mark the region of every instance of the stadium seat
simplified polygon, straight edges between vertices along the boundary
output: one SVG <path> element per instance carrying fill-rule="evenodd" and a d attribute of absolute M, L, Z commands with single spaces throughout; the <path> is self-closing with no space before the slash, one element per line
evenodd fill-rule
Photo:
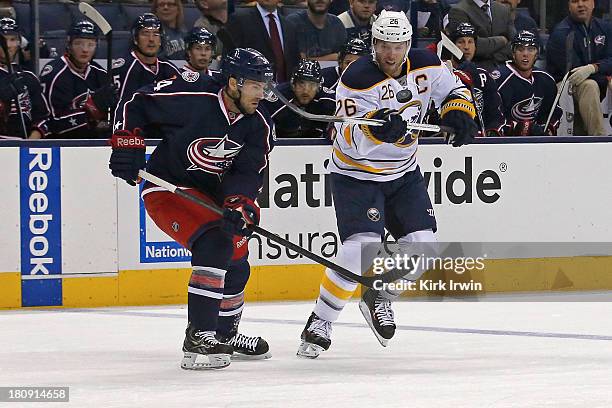
<path fill-rule="evenodd" d="M 116 3 L 99 3 L 95 3 L 95 8 L 108 22 L 114 30 L 123 31 L 129 29 L 126 16 L 124 14 L 120 5 Z M 80 13 L 76 4 L 71 4 L 67 6 L 70 10 L 72 21 L 79 21 L 85 17 Z"/>
<path fill-rule="evenodd" d="M 66 5 L 66 4 L 55 1 L 50 2 L 39 2 L 39 29 L 41 33 L 58 30 L 65 30 L 71 25 L 71 16 Z M 13 6 L 16 12 L 17 21 L 26 36 L 31 38 L 30 15 L 30 5 L 27 3 L 21 3 L 15 2 Z"/>
<path fill-rule="evenodd" d="M 151 11 L 151 7 L 152 6 L 148 5 L 128 4 L 122 3 L 121 8 L 126 19 L 128 29 L 131 28 L 132 23 L 136 20 L 137 17 L 143 14 Z"/>
<path fill-rule="evenodd" d="M 184 8 L 184 24 L 186 29 L 189 30 L 194 26 L 195 21 L 199 18 L 200 18 L 201 14 L 200 10 L 196 7 L 192 5 L 185 5 Z"/>

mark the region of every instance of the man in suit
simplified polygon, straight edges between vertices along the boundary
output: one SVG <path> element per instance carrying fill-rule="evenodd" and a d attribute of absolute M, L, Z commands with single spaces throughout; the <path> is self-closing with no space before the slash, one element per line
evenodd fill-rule
<path fill-rule="evenodd" d="M 491 70 L 497 65 L 502 64 L 507 60 L 511 59 L 512 55 L 509 42 L 515 37 L 516 33 L 509 6 L 490 0 L 462 0 L 452 7 L 448 15 L 449 23 L 446 28 L 447 32 L 454 32 L 459 24 L 467 22 L 471 24 L 476 28 L 478 37 L 477 41 L 476 54 L 473 61 L 476 65 L 487 70 Z"/>
<path fill-rule="evenodd" d="M 277 5 L 281 0 L 258 0 L 255 7 L 244 8 L 235 12 L 230 18 L 227 24 L 218 34 L 219 38 L 224 42 L 224 54 L 235 48 L 252 48 L 258 50 L 272 63 L 275 73 L 277 82 L 286 82 L 299 61 L 299 53 L 297 47 L 297 37 L 294 26 L 285 19 L 278 11 Z"/>

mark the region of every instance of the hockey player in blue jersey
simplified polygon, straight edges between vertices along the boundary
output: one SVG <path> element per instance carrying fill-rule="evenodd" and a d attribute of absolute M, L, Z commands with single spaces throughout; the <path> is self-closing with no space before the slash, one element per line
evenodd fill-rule
<path fill-rule="evenodd" d="M 361 263 L 362 245 L 371 242 L 380 243 L 386 228 L 401 246 L 416 242 L 431 243 L 435 241 L 436 222 L 424 179 L 417 162 L 418 132 L 410 129 L 410 123 L 422 123 L 431 101 L 440 108 L 441 124 L 454 128 L 455 134 L 447 140 L 455 146 L 469 143 L 477 133 L 474 108 L 470 91 L 443 65 L 438 57 L 429 51 L 411 48 L 412 27 L 404 13 L 383 10 L 372 26 L 372 42 L 373 54 L 371 58 L 361 58 L 350 64 L 342 75 L 336 91 L 337 114 L 341 116 L 374 118 L 384 120 L 383 126 L 354 125 L 347 123 L 335 124 L 335 136 L 329 168 L 339 236 L 341 241 L 336 261 L 340 265 L 357 273 L 366 271 L 370 267 Z M 319 297 L 302 333 L 297 355 L 314 358 L 331 345 L 331 327 L 355 291 L 357 284 L 328 268 L 321 283 Z M 396 331 L 391 302 L 402 293 L 389 287 L 382 290 L 366 289 L 359 306 L 366 321 L 381 344 L 385 347 Z M 415 280 L 424 270 L 415 268 L 413 276 Z M 412 97 L 396 97 L 408 94 Z"/>
<path fill-rule="evenodd" d="M 169 61 L 158 58 L 158 54 L 162 43 L 162 33 L 161 22 L 155 14 L 149 13 L 144 13 L 135 20 L 131 29 L 132 50 L 126 56 L 113 60 L 112 72 L 114 84 L 118 87 L 120 100 L 128 98 L 138 89 L 149 84 L 176 76 L 180 74 L 179 70 Z"/>
<path fill-rule="evenodd" d="M 534 33 L 524 30 L 515 37 L 511 44 L 513 57 L 512 61 L 507 62 L 505 66 L 491 72 L 491 76 L 495 79 L 502 99 L 502 108 L 507 122 L 503 132 L 506 136 L 555 135 L 562 112 L 557 105 L 547 129 L 545 124 L 553 106 L 557 91 L 556 83 L 552 77 L 545 71 L 534 69 L 539 50 L 539 39 Z"/>
<path fill-rule="evenodd" d="M 472 61 L 476 51 L 476 44 L 477 36 L 475 28 L 469 23 L 462 23 L 448 36 L 463 53 L 463 62 L 458 61 L 456 57 L 452 56 L 452 65 L 456 68 L 456 72 L 464 84 L 470 88 L 472 92 L 477 113 L 477 120 L 481 133 L 485 136 L 501 136 L 501 132 L 505 122 L 501 107 L 501 98 L 498 92 L 496 82 L 485 69 L 477 67 Z"/>
<path fill-rule="evenodd" d="M 335 107 L 334 93 L 322 88 L 323 80 L 319 61 L 301 60 L 292 75 L 290 82 L 279 85 L 277 89 L 291 102 L 310 113 L 321 115 L 333 115 Z M 265 105 L 275 123 L 278 138 L 312 138 L 323 137 L 327 126 L 325 122 L 308 120 L 295 113 L 279 100 L 275 98 L 274 102 L 265 101 Z"/>
<path fill-rule="evenodd" d="M 117 103 L 117 89 L 108 82 L 107 71 L 93 60 L 98 42 L 98 33 L 93 23 L 86 20 L 74 22 L 68 31 L 65 54 L 51 61 L 44 66 L 41 72 L 40 77 L 51 114 L 46 123 L 50 135 L 45 137 L 84 139 L 102 136 L 106 138 L 111 134 L 108 122 L 104 128 L 98 127 L 107 117 L 107 109 L 114 109 Z"/>
<path fill-rule="evenodd" d="M 146 182 L 141 192 L 147 213 L 160 229 L 192 252 L 192 272 L 188 287 L 188 325 L 183 346 L 184 355 L 181 366 L 186 369 L 222 368 L 230 364 L 230 356 L 255 359 L 269 357 L 269 345 L 260 337 L 250 337 L 237 332 L 244 303 L 244 289 L 250 274 L 247 239 L 250 232 L 245 225 L 259 223 L 259 209 L 255 200 L 261 188 L 274 138 L 274 125 L 268 114 L 258 106 L 273 75 L 270 63 L 256 50 L 237 48 L 223 58 L 221 68 L 224 84 L 196 72 L 185 72 L 176 78 L 163 80 L 138 90 L 131 97 L 121 101 L 116 115 L 115 132 L 111 140 L 112 152 L 109 166 L 113 175 L 135 186 L 139 169 L 145 167 L 145 136 L 161 135 L 162 140 L 151 156 L 146 167 L 150 173 L 173 183 L 208 202 L 225 209 L 223 216 Z"/>
<path fill-rule="evenodd" d="M 337 66 L 327 67 L 322 69 L 323 83 L 324 88 L 335 92 L 340 76 L 349 64 L 362 56 L 370 55 L 371 53 L 370 47 L 362 40 L 358 38 L 352 38 L 338 51 Z"/>
<path fill-rule="evenodd" d="M 186 50 L 185 51 L 185 58 L 186 62 L 181 71 L 187 71 L 198 72 L 202 74 L 212 76 L 219 73 L 208 68 L 212 60 L 214 51 L 216 47 L 217 41 L 216 36 L 203 27 L 194 27 L 184 38 Z"/>

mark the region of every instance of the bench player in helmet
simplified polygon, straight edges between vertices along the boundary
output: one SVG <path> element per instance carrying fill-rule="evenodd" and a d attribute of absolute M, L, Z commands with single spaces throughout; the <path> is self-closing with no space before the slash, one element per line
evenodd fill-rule
<path fill-rule="evenodd" d="M 20 46 L 21 36 L 19 29 L 14 19 L 6 17 L 0 19 L 0 33 L 5 39 L 7 45 L 8 57 L 0 47 L 0 139 L 2 136 L 40 139 L 46 132 L 44 123 L 49 114 L 49 109 L 42 93 L 42 87 L 36 75 L 32 72 L 20 69 L 19 65 L 14 62 Z M 7 58 L 11 65 L 12 73 L 7 65 Z"/>
<path fill-rule="evenodd" d="M 185 58 L 186 62 L 181 71 L 187 71 L 198 72 L 202 74 L 212 76 L 219 72 L 210 70 L 209 66 L 212 60 L 214 51 L 217 43 L 217 38 L 204 27 L 194 27 L 184 38 L 186 50 L 185 51 Z"/>
<path fill-rule="evenodd" d="M 464 61 L 460 62 L 453 56 L 451 56 L 452 66 L 458 70 L 456 72 L 464 84 L 470 88 L 472 92 L 477 113 L 477 119 L 478 125 L 484 136 L 501 136 L 501 132 L 505 122 L 501 107 L 501 98 L 498 92 L 495 81 L 485 69 L 477 67 L 472 61 L 476 51 L 476 44 L 477 36 L 476 31 L 473 25 L 469 23 L 460 23 L 452 33 L 448 36 L 458 47 L 464 53 Z"/>
<path fill-rule="evenodd" d="M 87 20 L 82 20 L 74 23 L 68 31 L 66 50 L 64 55 L 51 61 L 43 67 L 40 76 L 46 98 L 51 114 L 47 122 L 49 137 L 60 138 L 94 138 L 100 136 L 109 137 L 108 125 L 102 129 L 98 127 L 101 122 L 106 119 L 108 110 L 115 108 L 117 101 L 116 89 L 108 83 L 107 72 L 93 60 L 96 51 L 98 40 L 98 32 L 93 23 Z"/>
<path fill-rule="evenodd" d="M 357 59 L 361 56 L 371 55 L 370 47 L 362 40 L 358 38 L 353 38 L 348 41 L 340 50 L 338 54 L 338 60 L 337 58 L 338 65 L 334 67 L 327 67 L 322 69 L 323 82 L 323 86 L 328 89 L 335 92 L 340 76 L 349 64 Z"/>
<path fill-rule="evenodd" d="M 118 87 L 120 99 L 129 99 L 136 90 L 142 87 L 180 74 L 179 70 L 170 62 L 157 58 L 162 42 L 162 34 L 161 23 L 157 16 L 151 13 L 144 13 L 135 20 L 131 29 L 132 50 L 127 56 L 113 60 L 112 74 L 114 83 Z"/>
<path fill-rule="evenodd" d="M 291 102 L 310 113 L 321 115 L 333 115 L 335 107 L 334 93 L 324 89 L 322 85 L 323 81 L 319 62 L 311 60 L 301 60 L 292 75 L 290 82 L 279 85 L 277 89 Z M 277 99 L 273 102 L 266 101 L 266 107 L 275 123 L 278 138 L 310 138 L 323 137 L 327 126 L 326 122 L 314 121 L 303 118 L 291 110 L 279 100 Z"/>
<path fill-rule="evenodd" d="M 270 64 L 258 51 L 238 48 L 223 58 L 221 69 L 224 85 L 206 75 L 190 72 L 142 88 L 120 104 L 111 141 L 112 153 L 109 166 L 113 175 L 135 186 L 139 169 L 145 167 L 145 138 L 151 130 L 163 138 L 146 165 L 147 171 L 175 184 L 206 201 L 225 209 L 222 216 L 149 183 L 145 183 L 142 193 L 147 213 L 159 228 L 192 252 L 192 273 L 188 287 L 188 324 L 183 345 L 184 355 L 181 366 L 186 369 L 222 368 L 230 364 L 230 356 L 255 359 L 268 358 L 270 354 L 267 342 L 260 337 L 249 337 L 237 331 L 244 303 L 244 289 L 250 273 L 248 258 L 248 224 L 259 223 L 259 209 L 255 200 L 263 184 L 263 178 L 274 137 L 274 125 L 268 114 L 258 106 L 274 74 Z"/>
<path fill-rule="evenodd" d="M 431 101 L 440 108 L 441 125 L 453 127 L 456 132 L 447 140 L 456 147 L 470 142 L 477 133 L 474 108 L 470 91 L 443 65 L 436 55 L 427 50 L 411 49 L 412 28 L 404 13 L 383 10 L 372 25 L 373 58 L 361 58 L 349 65 L 343 74 L 336 90 L 336 101 L 340 116 L 376 118 L 385 121 L 382 126 L 356 125 L 341 123 L 335 125 L 336 134 L 329 168 L 340 243 L 336 263 L 356 273 L 365 271 L 371 265 L 360 265 L 362 244 L 371 242 L 381 243 L 385 227 L 400 244 L 435 241 L 436 222 L 424 180 L 417 162 L 418 135 L 408 127 L 409 122 L 421 122 Z M 332 270 L 327 268 L 320 287 L 320 295 L 302 333 L 298 355 L 313 358 L 331 345 L 331 327 L 357 287 L 356 283 L 343 277 Z M 402 292 L 386 289 L 379 291 L 370 288 L 364 292 L 359 307 L 368 324 L 381 344 L 385 347 L 394 334 L 395 326 L 391 302 Z M 424 271 L 415 269 L 413 278 L 417 279 Z"/>
<path fill-rule="evenodd" d="M 502 107 L 506 120 L 504 134 L 508 136 L 549 135 L 554 135 L 558 126 L 562 111 L 558 106 L 554 107 L 555 111 L 547 128 L 545 130 L 545 124 L 553 106 L 557 91 L 556 83 L 548 73 L 534 68 L 539 50 L 539 37 L 530 31 L 523 30 L 513 40 L 511 44 L 513 59 L 500 68 L 491 72 L 491 76 L 495 79 L 502 99 Z"/>

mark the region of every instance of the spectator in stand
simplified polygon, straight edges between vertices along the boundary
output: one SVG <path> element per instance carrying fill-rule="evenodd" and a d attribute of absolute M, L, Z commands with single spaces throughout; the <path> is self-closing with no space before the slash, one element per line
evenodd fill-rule
<path fill-rule="evenodd" d="M 517 33 L 526 30 L 533 32 L 534 34 L 538 34 L 539 32 L 537 24 L 533 18 L 527 14 L 519 13 L 517 12 L 517 8 L 521 1 L 522 0 L 497 0 L 501 3 L 506 4 L 510 7 L 511 11 L 511 17 L 514 23 L 514 26 L 517 32 Z"/>
<path fill-rule="evenodd" d="M 346 11 L 338 16 L 347 31 L 347 37 L 349 40 L 355 38 L 361 39 L 368 44 L 371 44 L 371 32 L 372 24 L 375 18 L 374 13 L 376 9 L 376 0 L 350 0 L 350 8 Z"/>
<path fill-rule="evenodd" d="M 145 13 L 137 18 L 132 27 L 131 31 L 132 51 L 123 58 L 115 59 L 112 67 L 113 79 L 119 90 L 119 99 L 130 98 L 135 91 L 142 87 L 180 74 L 179 70 L 170 62 L 157 57 L 161 46 L 161 22 L 153 13 Z"/>
<path fill-rule="evenodd" d="M 54 59 L 44 66 L 40 75 L 47 103 L 50 108 L 51 115 L 47 121 L 48 133 L 44 137 L 86 139 L 110 136 L 109 124 L 105 122 L 108 110 L 114 108 L 117 102 L 116 88 L 108 83 L 107 72 L 93 60 L 98 42 L 98 34 L 95 25 L 86 19 L 72 25 L 69 29 L 65 55 Z"/>
<path fill-rule="evenodd" d="M 335 92 L 337 86 L 341 75 L 349 64 L 357 59 L 361 56 L 371 56 L 371 51 L 370 44 L 366 44 L 363 40 L 356 38 L 351 39 L 343 46 L 338 54 L 338 66 L 332 66 L 322 69 L 323 83 L 324 89 Z"/>
<path fill-rule="evenodd" d="M 606 135 L 600 101 L 605 97 L 608 85 L 608 80 L 607 76 L 612 75 L 612 25 L 608 22 L 593 16 L 594 0 L 568 0 L 569 16 L 556 25 L 549 39 L 547 47 L 547 68 L 556 81 L 560 82 L 567 72 L 571 72 L 568 81 L 573 88 L 574 103 L 577 107 L 574 135 Z"/>
<path fill-rule="evenodd" d="M 159 57 L 174 60 L 178 60 L 183 59 L 185 48 L 184 39 L 186 32 L 184 25 L 184 17 L 183 6 L 181 0 L 153 0 L 152 7 L 152 12 L 160 19 L 162 26 L 162 44 Z"/>
<path fill-rule="evenodd" d="M 440 32 L 442 28 L 443 5 L 437 0 L 419 0 L 415 3 L 417 20 L 420 20 L 420 17 L 423 13 L 430 13 L 425 23 L 422 26 L 420 21 L 418 23 L 417 32 L 420 37 L 432 37 L 438 39 L 440 38 Z M 414 22 L 415 27 L 418 22 Z"/>
<path fill-rule="evenodd" d="M 196 20 L 193 27 L 203 27 L 213 34 L 217 36 L 218 39 L 214 56 L 219 58 L 223 51 L 223 46 L 222 41 L 220 41 L 217 35 L 218 31 L 228 22 L 228 4 L 227 0 L 196 0 L 196 5 L 201 12 L 202 16 Z"/>
<path fill-rule="evenodd" d="M 332 0 L 308 0 L 308 5 L 307 9 L 290 15 L 286 18 L 296 26 L 298 46 L 301 58 L 315 59 L 321 61 L 336 61 L 338 52 L 347 40 L 347 35 L 346 30 L 339 18 L 327 12 Z"/>
<path fill-rule="evenodd" d="M 219 72 L 208 69 L 213 57 L 213 52 L 216 46 L 217 38 L 211 33 L 203 27 L 194 27 L 187 35 L 184 40 L 186 48 L 185 57 L 185 63 L 181 70 L 183 72 L 196 72 L 210 76 L 216 76 Z"/>
<path fill-rule="evenodd" d="M 320 115 L 333 115 L 335 110 L 335 94 L 324 89 L 322 85 L 323 79 L 319 62 L 307 60 L 302 60 L 293 74 L 289 83 L 280 84 L 277 89 L 290 101 L 307 112 Z M 265 105 L 275 124 L 277 138 L 313 138 L 324 137 L 327 126 L 325 122 L 307 120 L 295 113 L 279 100 L 273 102 L 265 101 Z"/>
<path fill-rule="evenodd" d="M 219 32 L 219 36 L 224 41 L 225 53 L 235 48 L 253 48 L 260 52 L 272 63 L 277 83 L 288 81 L 290 73 L 294 70 L 299 61 L 299 52 L 297 46 L 297 35 L 294 25 L 288 22 L 287 18 L 281 15 L 277 6 L 280 0 L 258 0 L 255 7 L 249 7 L 236 11 L 229 19 L 225 27 Z"/>
<path fill-rule="evenodd" d="M 512 58 L 512 53 L 510 47 L 510 41 L 515 37 L 516 33 L 510 14 L 510 9 L 507 5 L 489 0 L 462 0 L 452 7 L 448 15 L 449 22 L 446 28 L 446 32 L 454 32 L 461 23 L 470 23 L 476 28 L 477 34 L 476 54 L 473 61 L 479 67 L 490 70 Z"/>
<path fill-rule="evenodd" d="M 14 19 L 5 17 L 0 20 L 0 34 L 5 38 L 7 45 L 8 57 L 0 47 L 0 139 L 6 136 L 36 139 L 40 139 L 46 132 L 43 121 L 49 116 L 49 111 L 43 95 L 41 85 L 36 75 L 30 71 L 20 70 L 19 66 L 13 62 L 20 48 L 21 36 L 19 29 Z M 13 66 L 11 74 L 7 62 Z"/>

